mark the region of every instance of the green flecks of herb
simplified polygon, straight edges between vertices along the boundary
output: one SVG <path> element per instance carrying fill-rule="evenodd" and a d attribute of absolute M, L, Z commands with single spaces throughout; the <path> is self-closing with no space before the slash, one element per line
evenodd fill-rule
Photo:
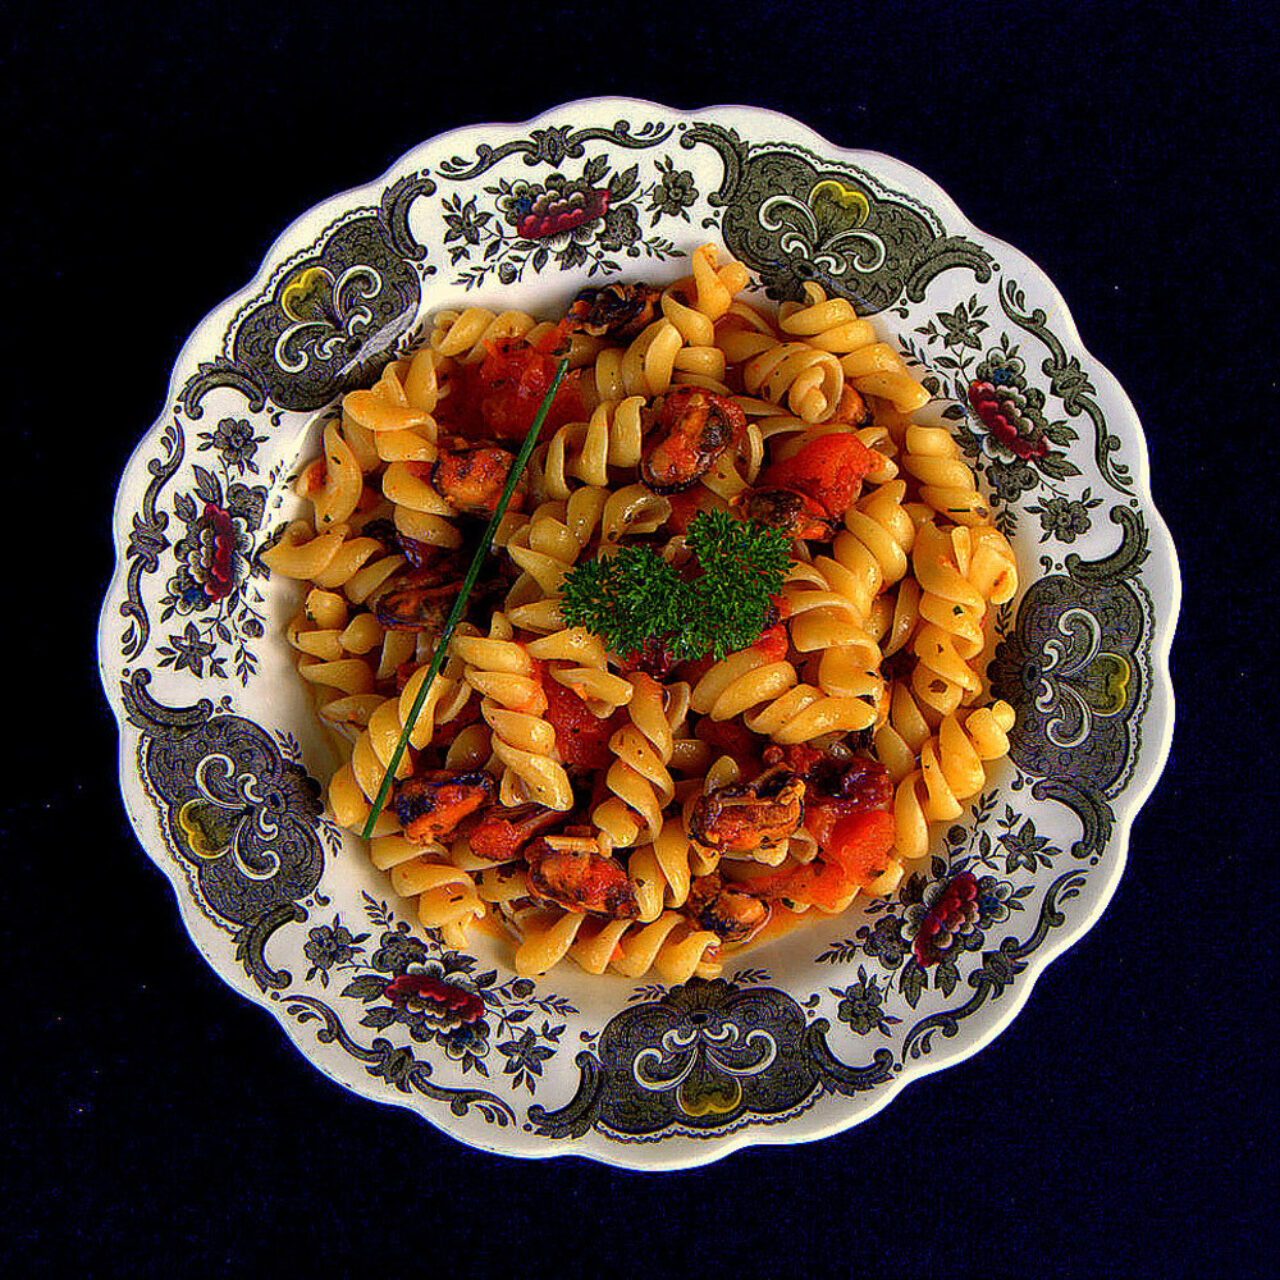
<path fill-rule="evenodd" d="M 579 565 L 567 576 L 563 589 L 563 614 L 569 625 L 585 627 L 601 637 L 613 652 L 624 655 L 639 652 L 650 639 L 667 645 L 678 661 L 694 660 L 710 652 L 718 659 L 757 641 L 770 615 L 770 597 L 782 589 L 790 559 L 790 543 L 785 533 L 717 511 L 700 512 L 688 527 L 687 542 L 700 572 L 686 580 L 651 548 L 632 546 Z"/>

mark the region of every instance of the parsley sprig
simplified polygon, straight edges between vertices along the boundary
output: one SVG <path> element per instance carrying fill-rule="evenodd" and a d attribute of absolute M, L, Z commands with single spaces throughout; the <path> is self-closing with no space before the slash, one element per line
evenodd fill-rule
<path fill-rule="evenodd" d="M 723 511 L 702 511 L 691 521 L 686 540 L 701 572 L 686 579 L 649 546 L 628 546 L 577 566 L 564 580 L 562 612 L 569 625 L 585 627 L 601 637 L 612 651 L 621 655 L 637 653 L 650 639 L 666 645 L 678 661 L 693 660 L 711 652 L 717 659 L 756 642 L 765 627 L 770 612 L 770 597 L 781 589 L 790 559 L 790 542 L 784 532 L 738 519 Z"/>

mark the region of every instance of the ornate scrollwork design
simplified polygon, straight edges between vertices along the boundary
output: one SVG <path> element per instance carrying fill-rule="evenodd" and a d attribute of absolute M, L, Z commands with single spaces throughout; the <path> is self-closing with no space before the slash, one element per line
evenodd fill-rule
<path fill-rule="evenodd" d="M 891 1078 L 892 1054 L 880 1048 L 866 1067 L 850 1067 L 836 1059 L 826 1040 L 830 1024 L 824 1019 L 807 1022 L 805 1011 L 789 994 L 768 986 L 743 987 L 732 981 L 693 979 L 655 999 L 634 1005 L 615 1016 L 600 1034 L 598 1052 L 583 1052 L 576 1060 L 582 1076 L 575 1098 L 554 1113 L 536 1105 L 527 1112 L 534 1131 L 554 1138 L 578 1137 L 594 1127 L 621 1141 L 656 1140 L 677 1132 L 692 1136 L 720 1135 L 744 1124 L 774 1122 L 807 1108 L 825 1093 L 850 1094 L 871 1089 Z"/>
<path fill-rule="evenodd" d="M 435 269 L 420 266 L 428 252 L 409 231 L 408 212 L 415 199 L 435 192 L 435 182 L 423 172 L 409 175 L 385 190 L 377 209 L 359 209 L 342 217 L 322 234 L 315 246 L 281 268 L 262 295 L 240 311 L 224 338 L 227 355 L 201 365 L 180 392 L 179 405 L 192 419 L 201 416 L 203 398 L 216 388 L 231 388 L 244 395 L 255 412 L 269 401 L 285 411 L 317 409 L 346 390 L 371 383 L 394 355 L 397 342 L 413 322 L 421 296 L 421 276 Z"/>
<path fill-rule="evenodd" d="M 180 467 L 184 454 L 184 436 L 175 424 L 169 423 L 160 438 L 166 456 L 151 459 L 146 466 L 151 478 L 146 486 L 139 511 L 135 513 L 125 556 L 129 566 L 127 578 L 127 598 L 118 608 L 126 623 L 121 640 L 121 653 L 126 660 L 132 660 L 143 650 L 150 636 L 150 620 L 142 599 L 140 583 L 143 575 L 157 571 L 162 553 L 171 545 L 166 532 L 170 516 L 157 510 L 157 500 L 160 492 Z"/>
<path fill-rule="evenodd" d="M 933 1035 L 940 1030 L 945 1038 L 955 1037 L 963 1020 L 973 1015 L 989 1001 L 998 999 L 1026 968 L 1028 957 L 1042 945 L 1051 929 L 1062 927 L 1066 919 L 1060 904 L 1077 896 L 1085 882 L 1085 875 L 1074 869 L 1057 878 L 1045 893 L 1035 928 L 1030 936 L 1021 942 L 1014 936 L 1005 937 L 996 949 L 983 952 L 981 965 L 969 974 L 968 982 L 975 992 L 966 1002 L 922 1019 L 911 1028 L 903 1042 L 903 1057 L 918 1058 L 931 1052 Z"/>
<path fill-rule="evenodd" d="M 998 646 L 989 673 L 993 692 L 1013 704 L 1017 717 L 1010 739 L 1012 760 L 1037 780 L 1032 795 L 1061 800 L 1077 814 L 1085 831 L 1071 851 L 1078 857 L 1094 856 L 1104 845 L 1114 819 L 1108 800 L 1123 783 L 1137 756 L 1134 734 L 1149 692 L 1144 664 L 1149 605 L 1136 580 L 1147 555 L 1147 531 L 1141 516 L 1124 505 L 1111 510 L 1111 519 L 1124 530 L 1120 546 L 1112 553 L 1092 563 L 1073 553 L 1065 561 L 1066 572 L 1035 580 L 1020 604 L 1014 629 Z"/>
<path fill-rule="evenodd" d="M 1025 298 L 1020 287 L 1010 280 L 1004 280 L 999 293 L 1001 308 L 1012 322 L 1041 341 L 1050 352 L 1040 367 L 1050 380 L 1051 391 L 1060 398 L 1067 414 L 1074 417 L 1085 414 L 1094 426 L 1094 460 L 1103 478 L 1122 494 L 1133 493 L 1133 480 L 1128 466 L 1117 461 L 1114 456 L 1121 447 L 1121 439 L 1109 430 L 1102 409 L 1095 399 L 1096 389 L 1082 367 L 1078 356 L 1069 356 L 1062 342 L 1049 326 L 1046 314 L 1041 308 L 1025 309 Z"/>
<path fill-rule="evenodd" d="M 935 214 L 907 196 L 887 189 L 868 173 L 852 165 L 832 164 L 798 146 L 778 143 L 746 144 L 733 129 L 699 122 L 681 136 L 681 147 L 710 146 L 721 158 L 724 174 L 720 188 L 708 196 L 709 204 L 723 208 L 721 231 L 730 250 L 760 273 L 772 297 L 799 298 L 806 281 L 816 281 L 830 293 L 850 299 L 860 310 L 873 313 L 891 305 L 903 294 L 912 301 L 922 301 L 928 284 L 941 272 L 955 267 L 970 270 L 980 282 L 991 278 L 991 255 L 965 236 L 947 236 Z"/>
<path fill-rule="evenodd" d="M 141 731 L 140 762 L 146 781 L 159 806 L 168 842 L 188 872 L 198 903 L 215 922 L 231 929 L 237 940 L 237 957 L 262 989 L 288 987 L 291 974 L 272 969 L 265 959 L 266 942 L 279 927 L 308 918 L 301 901 L 316 891 L 323 867 L 323 852 L 317 829 L 321 812 L 320 787 L 299 765 L 284 759 L 272 738 L 257 725 L 241 717 L 215 711 L 208 699 L 183 709 L 163 706 L 148 691 L 150 673 L 142 669 L 120 684 L 128 720 Z"/>
<path fill-rule="evenodd" d="M 483 143 L 476 148 L 474 163 L 457 154 L 439 164 L 440 176 L 457 181 L 482 175 L 508 156 L 519 153 L 530 168 L 540 164 L 556 167 L 567 158 L 577 159 L 585 155 L 584 144 L 590 141 L 605 141 L 628 149 L 642 149 L 658 145 L 671 135 L 674 126 L 664 126 L 656 122 L 646 122 L 633 132 L 630 121 L 620 119 L 610 128 L 594 126 L 573 130 L 568 125 L 532 130 L 529 137 L 508 142 L 495 148 Z"/>
<path fill-rule="evenodd" d="M 395 1045 L 386 1038 L 378 1037 L 366 1048 L 351 1037 L 334 1011 L 324 1001 L 308 996 L 293 996 L 286 1007 L 289 1013 L 301 1022 L 319 1021 L 321 1025 L 316 1034 L 322 1044 L 338 1043 L 349 1056 L 363 1063 L 369 1075 L 384 1081 L 402 1093 L 414 1092 L 438 1102 L 447 1102 L 454 1116 L 463 1117 L 474 1106 L 488 1123 L 503 1127 L 514 1123 L 514 1114 L 510 1106 L 490 1092 L 478 1089 L 441 1086 L 432 1081 L 433 1069 L 431 1063 L 416 1056 L 411 1047 Z"/>

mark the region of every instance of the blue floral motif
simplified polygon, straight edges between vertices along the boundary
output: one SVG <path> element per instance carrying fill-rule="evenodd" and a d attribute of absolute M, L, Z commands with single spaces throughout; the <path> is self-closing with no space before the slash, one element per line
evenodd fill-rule
<path fill-rule="evenodd" d="M 258 467 L 254 459 L 259 446 L 266 442 L 267 437 L 256 435 L 253 425 L 248 419 L 226 417 L 221 419 L 214 430 L 198 432 L 197 437 L 201 442 L 197 451 L 215 450 L 228 470 L 234 468 L 240 475 L 258 473 Z"/>
<path fill-rule="evenodd" d="M 268 489 L 228 478 L 231 467 L 243 470 L 252 466 L 253 437 L 246 439 L 238 424 L 224 419 L 223 447 L 216 446 L 223 471 L 221 476 L 201 466 L 194 467 L 195 491 L 176 494 L 173 501 L 174 514 L 186 529 L 173 548 L 176 564 L 161 600 L 161 623 L 179 614 L 192 619 L 181 632 L 168 636 L 169 645 L 158 648 L 159 665 L 189 670 L 198 677 L 210 675 L 225 679 L 227 658 L 220 653 L 221 646 L 229 646 L 241 684 L 247 683 L 258 662 L 250 642 L 261 638 L 265 630 L 260 607 L 264 597 L 256 581 L 266 577 L 266 568 L 254 558 L 254 544 L 263 522 Z M 209 436 L 212 443 L 219 439 L 216 431 Z"/>
<path fill-rule="evenodd" d="M 318 976 L 323 986 L 327 987 L 331 970 L 349 965 L 357 954 L 363 950 L 362 944 L 370 937 L 367 933 L 353 935 L 342 923 L 336 914 L 331 924 L 312 927 L 308 933 L 308 941 L 304 947 L 304 953 L 312 965 L 305 977 L 309 981 Z"/>
<path fill-rule="evenodd" d="M 997 837 L 998 843 L 1006 850 L 1005 873 L 1012 874 L 1021 869 L 1036 871 L 1041 865 L 1049 866 L 1052 858 L 1045 852 L 1050 843 L 1047 838 L 1036 834 L 1035 822 L 1028 817 L 1016 831 L 1010 830 Z"/>
<path fill-rule="evenodd" d="M 1091 498 L 1091 491 L 1086 489 L 1081 499 L 1074 500 L 1063 497 L 1051 497 L 1027 508 L 1029 514 L 1038 514 L 1042 531 L 1041 543 L 1051 540 L 1069 544 L 1089 532 L 1092 526 L 1090 510 L 1101 505 L 1101 499 Z"/>
<path fill-rule="evenodd" d="M 954 990 L 960 978 L 959 963 L 965 953 L 981 950 L 992 927 L 1008 921 L 1013 911 L 1023 911 L 1022 900 L 1032 887 L 1017 888 L 1011 880 L 975 873 L 992 855 L 992 841 L 982 827 L 996 815 L 993 796 L 979 798 L 974 831 L 956 825 L 946 834 L 950 860 L 934 858 L 932 879 L 918 873 L 907 878 L 894 899 L 881 900 L 868 909 L 876 918 L 856 929 L 854 936 L 833 944 L 815 958 L 818 963 L 845 964 L 862 954 L 880 964 L 913 1009 L 931 986 L 948 995 Z M 1025 839 L 1037 842 L 1033 854 L 1047 866 L 1056 849 L 1048 848 L 1048 841 L 1035 836 L 1033 825 Z M 831 993 L 856 1002 L 873 999 L 875 994 L 856 985 L 844 991 L 831 988 Z M 966 840 L 973 840 L 973 851 L 963 851 Z M 846 1012 L 855 1017 L 855 1005 L 847 1005 Z M 868 1011 L 859 1003 L 859 1018 Z"/>
<path fill-rule="evenodd" d="M 523 1084 L 531 1094 L 535 1089 L 535 1077 L 542 1077 L 543 1063 L 554 1056 L 557 1044 L 565 1029 L 565 1025 L 552 1026 L 544 1019 L 540 1032 L 527 1026 L 519 1037 L 499 1044 L 498 1049 L 507 1059 L 503 1072 L 513 1076 L 512 1085 L 513 1090 Z"/>
<path fill-rule="evenodd" d="M 500 283 L 509 285 L 523 278 L 527 269 L 537 274 L 553 263 L 560 272 L 586 266 L 588 275 L 622 270 L 615 255 L 661 259 L 675 255 L 675 247 L 667 238 L 642 233 L 638 202 L 648 196 L 653 226 L 662 216 L 688 218 L 686 209 L 697 199 L 690 172 L 659 168 L 657 179 L 642 188 L 637 165 L 610 175 L 608 159 L 602 155 L 587 160 L 578 178 L 557 171 L 540 180 L 501 178 L 483 190 L 494 198 L 494 211 L 477 208 L 476 197 L 447 196 L 441 201 L 451 264 L 468 263 L 455 280 L 469 289 L 478 286 L 494 271 Z M 479 262 L 472 262 L 473 251 L 479 251 Z"/>
<path fill-rule="evenodd" d="M 368 958 L 355 966 L 360 972 L 341 992 L 342 996 L 360 1000 L 366 1008 L 359 1025 L 381 1030 L 400 1025 L 418 1043 L 438 1045 L 465 1072 L 489 1076 L 488 1061 L 496 1037 L 513 1089 L 523 1086 L 532 1094 L 543 1071 L 543 1064 L 555 1054 L 565 1025 L 552 1026 L 545 1018 L 539 1032 L 526 1024 L 536 1012 L 562 1016 L 577 1012 L 571 1004 L 556 995 L 537 995 L 536 985 L 527 978 L 512 978 L 499 985 L 496 970 L 476 975 L 477 962 L 472 956 L 443 946 L 434 930 L 423 937 L 411 932 L 406 922 L 394 920 L 384 904 L 365 895 L 365 908 L 370 920 L 380 932 Z M 331 945 L 331 935 L 325 934 L 324 945 Z"/>
<path fill-rule="evenodd" d="M 887 1013 L 883 1005 L 886 993 L 875 976 L 868 977 L 865 966 L 858 966 L 858 982 L 843 988 L 829 988 L 830 993 L 839 999 L 836 1015 L 839 1020 L 847 1024 L 859 1035 L 867 1035 L 873 1030 L 877 1030 L 888 1037 L 892 1026 L 900 1024 L 901 1019 Z"/>

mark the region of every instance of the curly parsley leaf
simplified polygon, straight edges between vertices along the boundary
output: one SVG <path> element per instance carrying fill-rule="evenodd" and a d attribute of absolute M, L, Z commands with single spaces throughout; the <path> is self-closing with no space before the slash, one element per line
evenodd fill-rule
<path fill-rule="evenodd" d="M 583 626 L 599 635 L 614 653 L 637 653 L 649 639 L 667 644 L 678 661 L 694 660 L 709 652 L 718 658 L 756 642 L 770 614 L 770 597 L 781 589 L 790 559 L 790 541 L 783 532 L 737 519 L 722 511 L 701 511 L 690 524 L 686 540 L 701 573 L 686 581 L 650 547 L 622 547 L 616 554 L 580 564 L 565 578 L 562 610 L 569 625 Z"/>
<path fill-rule="evenodd" d="M 651 635 L 658 634 L 655 628 L 671 629 L 674 623 L 673 609 L 681 584 L 673 568 L 648 547 L 622 547 L 617 553 L 580 564 L 564 581 L 562 611 L 568 625 L 585 627 L 603 638 L 610 649 L 619 654 L 637 651 Z"/>

